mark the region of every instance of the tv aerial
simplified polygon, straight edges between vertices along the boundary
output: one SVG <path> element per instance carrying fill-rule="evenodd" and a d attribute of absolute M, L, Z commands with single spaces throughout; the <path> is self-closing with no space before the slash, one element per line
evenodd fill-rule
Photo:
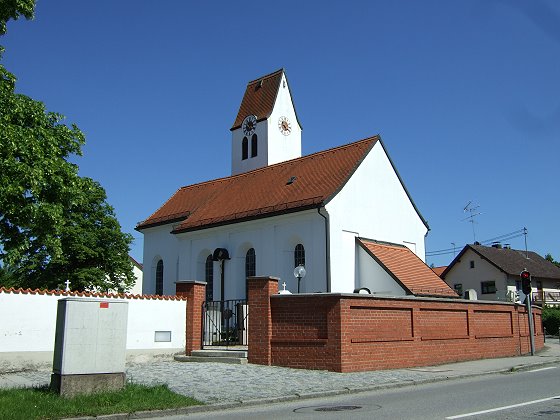
<path fill-rule="evenodd" d="M 470 200 L 464 207 L 463 212 L 465 213 L 469 213 L 469 216 L 461 220 L 463 221 L 467 221 L 471 223 L 473 232 L 473 243 L 476 243 L 476 239 L 475 224 L 476 224 L 475 217 L 482 214 L 482 213 L 477 211 L 477 209 L 481 206 L 474 204 L 472 200 Z"/>

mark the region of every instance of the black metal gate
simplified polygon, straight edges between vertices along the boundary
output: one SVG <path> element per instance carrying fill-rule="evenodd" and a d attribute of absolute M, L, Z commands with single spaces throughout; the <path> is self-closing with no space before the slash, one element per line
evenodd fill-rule
<path fill-rule="evenodd" d="M 206 301 L 203 305 L 203 346 L 222 346 L 227 347 L 231 346 L 248 345 L 248 305 L 246 300 L 225 300 L 223 301 Z"/>

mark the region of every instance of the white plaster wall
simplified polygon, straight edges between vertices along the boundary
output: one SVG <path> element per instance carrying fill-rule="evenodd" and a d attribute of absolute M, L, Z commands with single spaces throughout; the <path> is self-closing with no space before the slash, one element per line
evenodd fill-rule
<path fill-rule="evenodd" d="M 37 364 L 52 363 L 56 325 L 57 307 L 58 300 L 67 296 L 51 295 L 8 293 L 0 291 L 0 319 L 7 321 L 0 324 L 0 371 Z M 128 302 L 128 316 L 126 350 L 129 357 L 145 354 L 170 354 L 185 351 L 186 300 L 170 300 L 98 298 L 107 301 L 117 300 Z M 155 342 L 155 331 L 171 331 L 171 342 Z"/>
<path fill-rule="evenodd" d="M 406 295 L 406 291 L 364 250 L 361 246 L 357 245 L 357 265 L 356 288 L 367 287 L 374 295 L 387 296 L 402 296 Z"/>
<path fill-rule="evenodd" d="M 157 261 L 161 258 L 164 263 L 164 289 L 163 291 L 165 295 L 175 295 L 175 283 L 178 279 L 178 273 L 177 269 L 178 265 L 179 251 L 178 242 L 176 236 L 171 234 L 172 226 L 173 225 L 170 224 L 141 230 L 144 235 L 143 272 L 142 293 L 145 295 L 151 295 L 155 294 L 155 277 Z"/>
<path fill-rule="evenodd" d="M 287 289 L 293 292 L 297 292 L 297 281 L 293 275 L 295 246 L 300 243 L 305 246 L 307 276 L 301 283 L 301 292 L 326 291 L 325 240 L 325 228 L 324 219 L 314 210 L 300 212 L 228 225 L 176 235 L 179 242 L 180 255 L 179 274 L 181 280 L 205 280 L 201 262 L 218 247 L 227 248 L 231 259 L 225 262 L 225 299 L 245 299 L 245 261 L 246 253 L 249 248 L 254 248 L 256 256 L 256 275 L 278 277 L 287 283 Z M 220 299 L 220 263 L 214 262 L 214 300 Z M 155 250 L 158 244 L 149 245 Z"/>
<path fill-rule="evenodd" d="M 278 94 L 272 113 L 267 121 L 268 125 L 268 165 L 296 158 L 301 157 L 301 136 L 302 130 L 296 118 L 296 114 L 288 84 L 285 75 L 283 75 Z M 283 116 L 287 117 L 290 123 L 291 128 L 291 132 L 288 136 L 284 136 L 280 131 L 278 125 L 279 118 Z"/>
<path fill-rule="evenodd" d="M 470 249 L 468 249 L 461 258 L 447 274 L 444 280 L 449 286 L 453 288 L 455 284 L 461 283 L 463 286 L 463 292 L 469 289 L 475 289 L 479 300 L 505 300 L 507 289 L 507 275 L 488 262 Z M 495 281 L 497 292 L 494 294 L 482 294 L 481 289 L 481 282 L 486 281 Z M 470 261 L 474 261 L 475 267 L 470 269 Z"/>
<path fill-rule="evenodd" d="M 355 261 L 345 257 L 349 251 L 344 247 L 355 246 L 344 240 L 344 231 L 351 231 L 362 237 L 406 245 L 424 261 L 425 257 L 424 239 L 428 231 L 409 199 L 396 174 L 380 142 L 377 142 L 342 190 L 325 206 L 330 216 L 331 280 L 331 292 L 351 293 L 355 285 L 346 274 L 354 270 Z"/>
<path fill-rule="evenodd" d="M 257 134 L 257 156 L 251 158 L 251 137 L 248 138 L 248 159 L 242 160 L 242 140 L 245 135 L 244 135 L 242 127 L 232 131 L 231 156 L 232 175 L 247 172 L 257 168 L 265 167 L 268 163 L 268 151 L 267 132 L 268 128 L 267 121 L 263 120 L 258 122 L 254 133 Z"/>

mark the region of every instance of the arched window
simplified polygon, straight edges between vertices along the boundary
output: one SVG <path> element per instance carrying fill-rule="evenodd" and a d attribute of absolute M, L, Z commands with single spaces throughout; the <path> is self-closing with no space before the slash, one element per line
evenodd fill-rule
<path fill-rule="evenodd" d="M 248 141 L 247 137 L 244 137 L 242 141 L 242 160 L 246 160 L 248 157 Z"/>
<path fill-rule="evenodd" d="M 207 284 L 206 285 L 206 302 L 213 301 L 213 261 L 212 254 L 211 254 L 207 257 L 205 265 L 205 280 Z"/>
<path fill-rule="evenodd" d="M 160 259 L 157 263 L 156 268 L 156 275 L 155 290 L 155 294 L 158 295 L 163 295 L 163 279 L 164 267 L 163 260 Z"/>
<path fill-rule="evenodd" d="M 246 277 L 255 276 L 256 272 L 256 257 L 254 248 L 250 248 L 247 252 L 246 257 L 246 264 L 245 273 Z"/>
<path fill-rule="evenodd" d="M 257 135 L 255 134 L 253 134 L 251 141 L 251 157 L 256 157 L 257 155 Z"/>
<path fill-rule="evenodd" d="M 301 265 L 305 266 L 305 250 L 303 245 L 301 244 L 297 244 L 294 251 L 294 267 Z"/>

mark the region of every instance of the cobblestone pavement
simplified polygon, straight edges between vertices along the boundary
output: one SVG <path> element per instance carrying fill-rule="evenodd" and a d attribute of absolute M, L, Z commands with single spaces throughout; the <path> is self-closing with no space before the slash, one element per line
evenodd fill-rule
<path fill-rule="evenodd" d="M 168 359 L 155 359 L 148 363 L 127 364 L 126 376 L 130 382 L 145 384 L 167 384 L 171 390 L 181 394 L 193 397 L 206 403 L 222 403 L 245 402 L 252 400 L 327 394 L 370 389 L 376 387 L 399 385 L 500 371 L 504 371 L 542 364 L 560 363 L 560 345 L 552 344 L 538 355 L 473 361 L 430 367 L 350 373 L 339 373 L 324 371 L 296 369 L 248 364 L 242 365 L 231 365 L 219 363 L 183 363 Z M 0 387 L 37 386 L 49 384 L 50 378 L 50 370 L 0 373 Z"/>
<path fill-rule="evenodd" d="M 248 365 L 232 365 L 217 363 L 183 363 L 170 360 L 159 360 L 152 363 L 129 365 L 126 372 L 127 378 L 131 382 L 151 385 L 156 384 L 167 384 L 171 390 L 181 394 L 193 397 L 206 403 L 229 402 L 238 402 L 256 399 L 271 398 L 317 393 L 323 393 L 335 390 L 354 390 L 377 385 L 412 382 L 436 377 L 439 373 L 409 370 L 401 370 L 349 373 L 344 374 L 325 371 L 293 369 L 272 366 Z M 39 386 L 48 384 L 50 380 L 50 371 L 43 370 L 39 371 L 19 372 L 15 374 L 2 374 L 6 387 L 29 386 Z"/>

